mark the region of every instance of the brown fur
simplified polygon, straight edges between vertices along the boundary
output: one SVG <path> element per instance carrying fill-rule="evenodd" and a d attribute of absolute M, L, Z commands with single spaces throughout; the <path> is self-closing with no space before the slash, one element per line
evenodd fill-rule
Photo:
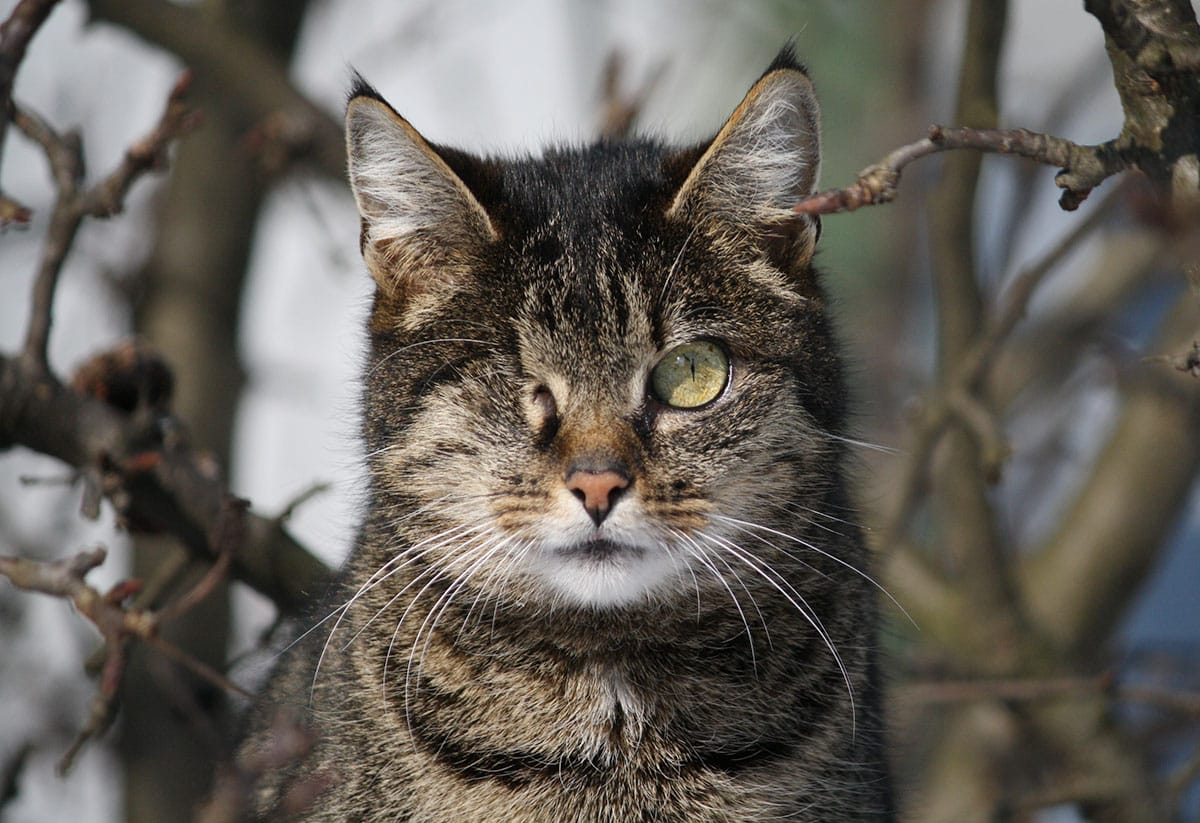
<path fill-rule="evenodd" d="M 306 757 L 265 775 L 257 795 L 260 815 L 281 815 L 289 793 L 328 780 L 305 820 L 518 821 L 707 821 L 884 819 L 889 813 L 874 673 L 875 605 L 865 552 L 843 489 L 845 394 L 821 290 L 811 262 L 817 227 L 786 208 L 814 187 L 819 159 L 818 112 L 807 76 L 785 51 L 710 144 L 681 151 L 643 140 L 548 152 L 542 160 L 486 161 L 428 144 L 368 87 L 359 87 L 347 113 L 351 172 L 364 222 L 364 257 L 379 286 L 370 323 L 371 350 L 364 380 L 364 433 L 370 456 L 371 495 L 361 536 L 319 626 L 288 654 L 258 707 L 243 758 L 270 751 L 272 717 L 285 710 L 313 731 L 315 746 Z M 692 340 L 716 341 L 732 363 L 727 387 L 717 399 L 693 409 L 669 408 L 647 389 L 647 376 L 666 351 Z M 603 523 L 596 526 L 565 484 L 574 470 L 622 477 Z"/>

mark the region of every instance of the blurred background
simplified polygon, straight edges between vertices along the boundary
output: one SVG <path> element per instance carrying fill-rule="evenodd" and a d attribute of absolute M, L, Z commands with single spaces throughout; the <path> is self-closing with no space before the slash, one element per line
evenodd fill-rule
<path fill-rule="evenodd" d="M 92 178 L 105 173 L 156 120 L 178 72 L 190 65 L 205 125 L 177 146 L 169 173 L 135 185 L 120 219 L 86 223 L 72 248 L 57 296 L 50 365 L 66 376 L 89 356 L 135 334 L 161 351 L 176 375 L 175 409 L 194 445 L 212 453 L 234 491 L 267 516 L 290 510 L 288 528 L 311 551 L 335 566 L 353 541 L 361 476 L 355 398 L 370 284 L 357 252 L 358 220 L 337 157 L 336 129 L 353 67 L 431 140 L 483 153 L 513 155 L 595 138 L 618 102 L 634 115 L 633 129 L 687 142 L 710 137 L 788 39 L 811 69 L 825 115 L 823 186 L 848 185 L 858 170 L 938 124 L 959 124 L 979 113 L 961 105 L 960 67 L 973 58 L 968 21 L 998 8 L 1003 27 L 989 30 L 998 61 L 992 114 L 1000 125 L 1045 131 L 1088 145 L 1116 136 L 1123 120 L 1099 26 L 1077 0 L 743 0 L 508 0 L 288 0 L 63 0 L 30 45 L 13 96 L 61 130 L 79 128 Z M 1052 169 L 992 155 L 976 165 L 935 157 L 908 168 L 896 204 L 824 218 L 819 264 L 832 293 L 854 380 L 860 517 L 878 551 L 877 576 L 912 620 L 888 602 L 883 642 L 888 652 L 894 756 L 902 805 L 909 820 L 1200 820 L 1197 691 L 1200 687 L 1200 402 L 1196 381 L 1149 357 L 1178 354 L 1200 331 L 1200 300 L 1190 293 L 1185 269 L 1197 266 L 1196 225 L 1182 225 L 1137 181 L 1107 181 L 1077 213 L 1059 209 Z M 53 767 L 84 721 L 95 684 L 85 667 L 97 637 L 63 602 L 0 588 L 0 820 L 186 820 L 206 790 L 237 704 L 147 650 L 136 651 L 115 730 L 87 746 L 65 779 Z M 128 576 L 195 575 L 167 536 L 129 538 L 106 510 L 95 523 L 79 517 L 79 493 L 63 464 L 19 448 L 0 453 L 0 553 L 50 559 L 99 543 L 113 554 L 89 579 L 101 589 Z M 4 192 L 34 209 L 29 229 L 0 234 L 0 352 L 19 350 L 54 191 L 41 150 L 10 131 L 0 169 Z M 173 639 L 251 686 L 264 666 L 254 651 L 276 614 L 267 598 L 233 583 L 172 629 Z M 974 282 L 982 304 L 960 319 L 979 333 L 1011 306 L 1011 286 L 1032 270 L 1044 279 L 961 406 L 954 406 L 938 271 Z M 973 424 L 929 424 L 947 403 Z"/>

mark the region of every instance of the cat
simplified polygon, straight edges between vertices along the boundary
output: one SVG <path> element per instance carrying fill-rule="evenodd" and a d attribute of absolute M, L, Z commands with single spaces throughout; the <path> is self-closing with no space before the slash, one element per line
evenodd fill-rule
<path fill-rule="evenodd" d="M 482 159 L 428 142 L 359 77 L 345 114 L 350 179 L 361 216 L 361 251 L 375 284 L 363 394 L 370 491 L 361 532 L 321 623 L 288 653 L 261 698 L 241 753 L 243 763 L 271 761 L 280 712 L 292 711 L 312 736 L 308 752 L 260 775 L 255 803 L 259 817 L 313 820 L 466 821 L 830 821 L 890 819 L 876 671 L 876 603 L 863 542 L 850 514 L 845 475 L 847 395 L 825 298 L 812 262 L 820 224 L 788 208 L 815 189 L 820 159 L 819 110 L 810 80 L 788 45 L 711 140 L 687 149 L 639 138 L 548 150 L 539 159 Z"/>

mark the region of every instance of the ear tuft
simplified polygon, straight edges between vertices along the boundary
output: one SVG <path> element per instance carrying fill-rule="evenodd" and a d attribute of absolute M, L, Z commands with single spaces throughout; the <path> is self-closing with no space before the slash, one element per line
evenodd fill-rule
<path fill-rule="evenodd" d="M 816 232 L 815 221 L 795 215 L 789 208 L 816 189 L 820 162 L 820 112 L 812 85 L 789 45 L 785 47 L 717 134 L 679 189 L 668 212 L 668 217 L 704 223 L 754 236 L 765 233 L 778 237 L 781 227 L 790 227 L 787 234 L 795 234 L 798 247 L 810 255 Z"/>
<path fill-rule="evenodd" d="M 807 76 L 809 69 L 800 61 L 795 52 L 795 40 L 788 40 L 781 48 L 761 77 L 765 77 L 778 70 L 790 70 L 797 71 Z"/>
<path fill-rule="evenodd" d="M 490 218 L 471 191 L 427 141 L 368 84 L 356 75 L 347 109 L 345 125 L 350 182 L 362 220 L 362 253 L 369 269 L 384 293 L 406 292 L 436 284 L 439 273 L 432 270 L 460 267 L 483 245 L 496 237 Z"/>
<path fill-rule="evenodd" d="M 376 100 L 387 105 L 383 97 L 358 71 L 352 69 L 351 84 L 350 90 L 346 98 L 347 106 L 356 98 L 362 97 Z"/>

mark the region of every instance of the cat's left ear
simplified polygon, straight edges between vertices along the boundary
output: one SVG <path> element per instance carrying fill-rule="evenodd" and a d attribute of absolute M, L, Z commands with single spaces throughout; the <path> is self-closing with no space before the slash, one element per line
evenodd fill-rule
<path fill-rule="evenodd" d="M 498 236 L 489 215 L 460 176 L 449 165 L 445 157 L 429 143 L 371 87 L 357 76 L 345 116 L 349 178 L 362 220 L 361 247 L 367 266 L 385 295 L 405 301 L 454 287 L 457 274 L 468 267 L 480 249 Z"/>
<path fill-rule="evenodd" d="M 820 229 L 818 220 L 792 212 L 791 207 L 816 189 L 820 162 L 820 111 L 811 81 L 787 48 L 752 88 L 692 168 L 668 209 L 667 217 L 695 223 L 707 223 L 764 244 L 764 252 L 786 268 L 808 264 Z"/>

